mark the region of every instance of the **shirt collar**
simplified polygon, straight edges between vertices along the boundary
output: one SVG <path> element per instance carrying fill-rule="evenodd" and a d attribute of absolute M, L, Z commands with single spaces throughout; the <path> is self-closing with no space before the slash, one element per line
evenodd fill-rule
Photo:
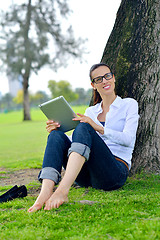
<path fill-rule="evenodd" d="M 117 107 L 115 108 L 119 108 L 121 104 L 122 98 L 118 96 L 116 98 L 111 105 L 112 106 Z"/>
<path fill-rule="evenodd" d="M 111 106 L 118 108 L 120 107 L 122 98 L 118 96 L 117 96 L 115 100 L 113 102 L 110 107 L 113 107 Z M 102 112 L 102 106 L 101 108 L 102 102 L 101 100 L 101 102 L 97 104 L 96 111 L 96 112 L 100 113 L 98 112 Z"/>

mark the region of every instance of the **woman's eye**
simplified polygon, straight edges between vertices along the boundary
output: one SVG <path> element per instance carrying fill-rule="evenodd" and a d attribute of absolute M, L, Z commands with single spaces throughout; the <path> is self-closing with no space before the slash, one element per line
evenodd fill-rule
<path fill-rule="evenodd" d="M 101 81 L 102 78 L 100 77 L 95 80 L 97 81 Z"/>

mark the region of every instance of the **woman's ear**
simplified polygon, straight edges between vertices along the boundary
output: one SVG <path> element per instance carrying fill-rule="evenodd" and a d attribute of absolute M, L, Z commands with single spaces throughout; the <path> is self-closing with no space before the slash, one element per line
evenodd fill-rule
<path fill-rule="evenodd" d="M 113 76 L 114 82 L 116 82 L 114 73 Z"/>
<path fill-rule="evenodd" d="M 94 83 L 91 82 L 91 85 L 94 90 L 96 90 Z"/>

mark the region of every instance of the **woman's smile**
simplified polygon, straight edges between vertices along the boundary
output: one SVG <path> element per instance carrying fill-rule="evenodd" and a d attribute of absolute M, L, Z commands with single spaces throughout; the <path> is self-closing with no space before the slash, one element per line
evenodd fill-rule
<path fill-rule="evenodd" d="M 105 90 L 106 90 L 110 89 L 111 85 L 107 85 L 103 87 Z"/>

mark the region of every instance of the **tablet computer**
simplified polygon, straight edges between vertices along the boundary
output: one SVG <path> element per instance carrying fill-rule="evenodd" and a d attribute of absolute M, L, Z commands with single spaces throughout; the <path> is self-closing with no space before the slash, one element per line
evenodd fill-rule
<path fill-rule="evenodd" d="M 63 96 L 59 96 L 59 97 L 53 99 L 39 105 L 39 107 L 46 116 L 48 119 L 53 120 L 61 125 L 58 129 L 64 132 L 65 132 L 69 131 L 73 129 L 78 125 L 79 121 L 74 121 L 71 119 L 77 116 Z"/>

